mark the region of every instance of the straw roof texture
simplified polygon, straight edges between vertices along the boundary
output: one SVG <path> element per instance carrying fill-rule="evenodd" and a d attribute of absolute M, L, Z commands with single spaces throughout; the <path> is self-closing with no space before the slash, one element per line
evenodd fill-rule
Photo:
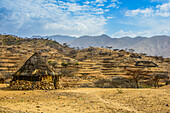
<path fill-rule="evenodd" d="M 45 59 L 42 58 L 40 53 L 37 52 L 33 54 L 25 63 L 17 72 L 12 75 L 15 76 L 34 76 L 32 75 L 37 76 L 42 76 L 49 75 L 54 76 L 55 74 L 54 72 L 49 66 L 45 60 Z"/>

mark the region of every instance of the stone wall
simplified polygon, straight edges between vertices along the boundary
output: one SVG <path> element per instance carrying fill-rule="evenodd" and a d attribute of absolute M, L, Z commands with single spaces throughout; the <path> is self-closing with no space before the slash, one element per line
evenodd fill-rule
<path fill-rule="evenodd" d="M 21 81 L 17 80 L 16 81 L 12 81 L 10 84 L 10 89 L 17 90 L 29 90 L 33 89 L 44 90 L 51 90 L 55 89 L 53 81 L 29 81 L 19 80 Z"/>

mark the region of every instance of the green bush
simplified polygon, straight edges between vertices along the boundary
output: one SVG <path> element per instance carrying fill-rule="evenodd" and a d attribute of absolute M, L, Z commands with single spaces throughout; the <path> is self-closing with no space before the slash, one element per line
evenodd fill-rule
<path fill-rule="evenodd" d="M 67 67 L 68 65 L 68 63 L 62 63 L 60 64 L 64 67 Z"/>
<path fill-rule="evenodd" d="M 49 59 L 48 64 L 51 65 L 52 63 L 51 59 L 50 61 Z"/>
<path fill-rule="evenodd" d="M 81 65 L 79 63 L 75 63 L 75 65 Z"/>

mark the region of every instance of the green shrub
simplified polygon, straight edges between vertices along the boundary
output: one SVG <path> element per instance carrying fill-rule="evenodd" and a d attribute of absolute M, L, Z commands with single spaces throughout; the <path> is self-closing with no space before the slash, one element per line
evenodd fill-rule
<path fill-rule="evenodd" d="M 79 63 L 75 63 L 75 65 L 81 65 Z"/>
<path fill-rule="evenodd" d="M 62 63 L 60 64 L 64 67 L 67 67 L 68 65 L 68 63 Z"/>
<path fill-rule="evenodd" d="M 51 65 L 52 63 L 51 59 L 50 61 L 49 59 L 48 64 Z"/>

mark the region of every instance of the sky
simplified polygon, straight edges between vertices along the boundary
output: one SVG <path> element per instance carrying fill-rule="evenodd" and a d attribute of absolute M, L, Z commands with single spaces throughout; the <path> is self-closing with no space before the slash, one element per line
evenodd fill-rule
<path fill-rule="evenodd" d="M 118 38 L 126 36 L 134 37 L 139 36 L 144 36 L 149 37 L 157 35 L 170 35 L 170 0 L 0 0 L 0 34 L 5 34 L 3 33 L 15 35 L 22 37 L 30 37 L 33 35 L 40 35 L 44 36 L 57 35 L 66 35 L 80 37 L 78 36 L 88 35 L 95 36 L 103 34 L 107 34 L 113 38 Z"/>

